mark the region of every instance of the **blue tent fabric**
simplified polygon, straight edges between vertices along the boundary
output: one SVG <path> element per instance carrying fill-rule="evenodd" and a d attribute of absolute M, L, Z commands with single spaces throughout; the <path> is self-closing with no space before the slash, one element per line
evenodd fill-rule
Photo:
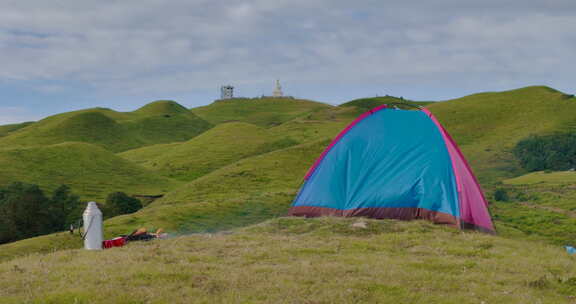
<path fill-rule="evenodd" d="M 424 112 L 393 109 L 388 108 L 376 112 L 359 122 L 335 144 L 305 183 L 293 203 L 293 207 L 305 206 L 336 209 L 344 211 L 366 208 L 415 208 L 444 213 L 455 217 L 459 215 L 458 193 L 450 157 L 439 130 Z"/>

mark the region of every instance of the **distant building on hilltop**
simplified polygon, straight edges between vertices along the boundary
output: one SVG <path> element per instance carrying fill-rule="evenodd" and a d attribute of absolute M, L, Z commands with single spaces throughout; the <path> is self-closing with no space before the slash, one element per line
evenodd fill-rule
<path fill-rule="evenodd" d="M 281 86 L 279 80 L 276 80 L 276 85 L 273 91 L 271 96 L 262 95 L 261 97 L 247 98 L 249 97 L 234 97 L 234 87 L 231 85 L 222 85 L 220 88 L 220 99 L 215 101 L 231 99 L 246 100 L 257 100 L 273 98 L 280 99 L 294 99 L 294 96 L 285 96 Z"/>
<path fill-rule="evenodd" d="M 223 85 L 220 90 L 221 92 L 221 99 L 232 99 L 233 97 L 233 93 L 234 87 L 231 85 Z"/>
<path fill-rule="evenodd" d="M 284 95 L 282 91 L 281 84 L 280 86 L 279 80 L 276 80 L 276 86 L 273 92 L 272 96 L 275 97 L 283 97 Z"/>
<path fill-rule="evenodd" d="M 264 96 L 263 94 L 262 98 L 273 98 L 290 99 L 294 99 L 294 97 L 292 96 L 285 96 L 281 86 L 279 80 L 276 80 L 276 85 L 272 93 L 272 96 Z"/>

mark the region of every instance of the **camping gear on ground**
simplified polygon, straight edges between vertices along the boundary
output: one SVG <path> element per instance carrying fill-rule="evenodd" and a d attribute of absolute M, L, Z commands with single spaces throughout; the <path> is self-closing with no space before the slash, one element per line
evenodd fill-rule
<path fill-rule="evenodd" d="M 126 237 L 116 237 L 116 238 L 109 240 L 104 240 L 102 244 L 103 246 L 103 248 L 108 249 L 114 247 L 123 247 L 126 243 Z"/>
<path fill-rule="evenodd" d="M 84 248 L 88 250 L 102 250 L 103 233 L 102 214 L 95 202 L 89 202 L 83 214 L 84 232 L 82 236 L 84 243 Z"/>
<path fill-rule="evenodd" d="M 564 246 L 565 250 L 566 248 L 567 253 L 571 254 L 572 256 L 572 254 L 576 254 L 576 248 L 575 248 L 571 246 Z"/>
<path fill-rule="evenodd" d="M 149 241 L 155 239 L 159 239 L 166 238 L 168 235 L 164 233 L 163 229 L 159 229 L 154 233 L 149 233 L 146 228 L 140 228 L 127 235 L 123 235 L 110 240 L 106 240 L 102 242 L 102 246 L 107 249 L 114 247 L 122 247 L 129 242 L 134 241 Z"/>
<path fill-rule="evenodd" d="M 382 105 L 363 114 L 342 131 L 323 152 L 307 173 L 302 186 L 289 211 L 289 215 L 310 217 L 323 216 L 357 216 L 381 219 L 385 218 L 406 220 L 423 219 L 442 224 L 494 233 L 494 229 L 487 207 L 487 202 L 476 179 L 459 148 L 431 112 L 424 108 L 405 110 Z"/>

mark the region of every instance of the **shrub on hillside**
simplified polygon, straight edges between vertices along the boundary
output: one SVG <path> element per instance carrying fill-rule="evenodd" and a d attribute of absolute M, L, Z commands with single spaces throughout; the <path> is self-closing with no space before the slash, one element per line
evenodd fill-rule
<path fill-rule="evenodd" d="M 59 231 L 67 229 L 72 224 L 76 222 L 81 218 L 81 214 L 85 207 L 85 205 L 80 202 L 79 196 L 72 194 L 70 187 L 63 185 L 54 191 L 50 200 L 49 211 L 51 217 L 51 221 L 54 231 Z"/>
<path fill-rule="evenodd" d="M 115 192 L 110 194 L 109 194 L 106 200 L 106 206 L 105 211 L 111 216 L 126 214 L 135 212 L 142 208 L 141 202 L 137 199 L 129 196 L 123 192 Z"/>
<path fill-rule="evenodd" d="M 557 171 L 562 170 L 567 170 L 576 167 L 576 133 L 566 133 L 543 136 L 532 136 L 519 142 L 513 150 L 515 157 L 519 160 L 522 167 L 529 171 L 553 170 Z"/>
<path fill-rule="evenodd" d="M 13 183 L 4 189 L 0 190 L 0 243 L 4 243 L 39 235 L 44 231 L 49 224 L 47 220 L 49 218 L 48 207 L 49 201 L 39 187 L 35 185 L 20 183 Z"/>
<path fill-rule="evenodd" d="M 22 183 L 14 183 L 4 188 L 0 188 L 0 243 L 4 243 L 49 233 L 65 230 L 70 222 L 69 217 L 72 212 L 79 205 L 79 198 L 71 193 L 67 186 L 62 186 L 55 191 L 51 198 L 47 197 L 41 189 L 37 185 Z"/>
<path fill-rule="evenodd" d="M 494 195 L 494 200 L 497 201 L 509 201 L 510 199 L 510 198 L 507 191 L 506 190 L 502 188 L 499 188 L 495 190 Z"/>

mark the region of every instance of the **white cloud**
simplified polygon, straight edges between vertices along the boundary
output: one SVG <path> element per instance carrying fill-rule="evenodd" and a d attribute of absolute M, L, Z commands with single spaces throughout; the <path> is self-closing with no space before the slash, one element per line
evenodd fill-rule
<path fill-rule="evenodd" d="M 551 83 L 566 83 L 576 65 L 576 41 L 572 32 L 576 25 L 575 1 L 500 0 L 473 1 L 451 0 L 427 1 L 349 1 L 307 0 L 199 1 L 177 0 L 102 1 L 90 0 L 79 1 L 9 0 L 0 4 L 0 80 L 34 81 L 47 79 L 61 82 L 76 81 L 104 92 L 181 92 L 209 88 L 227 82 L 251 84 L 266 83 L 277 76 L 294 82 L 351 83 L 449 83 L 457 87 L 469 81 L 481 82 L 485 87 L 498 86 L 505 81 L 547 81 Z"/>

